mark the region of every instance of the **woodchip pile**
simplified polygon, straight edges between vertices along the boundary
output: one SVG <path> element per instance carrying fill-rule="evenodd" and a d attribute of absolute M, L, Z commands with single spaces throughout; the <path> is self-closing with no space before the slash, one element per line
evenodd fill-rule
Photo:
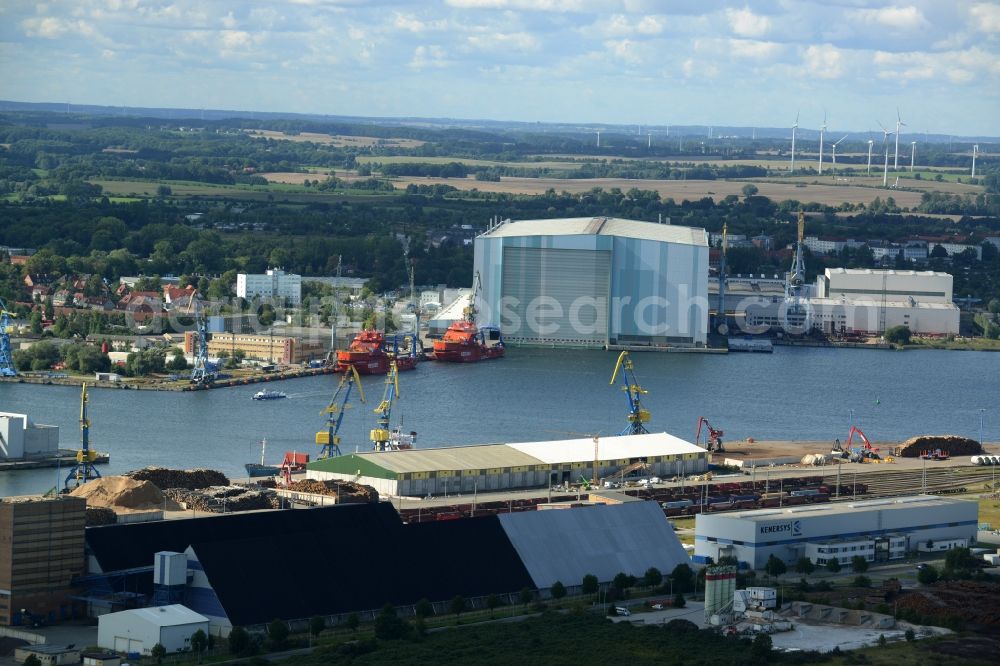
<path fill-rule="evenodd" d="M 226 476 L 218 471 L 206 469 L 182 470 L 154 467 L 148 467 L 140 470 L 129 472 L 126 476 L 141 481 L 149 481 L 160 489 L 177 488 L 183 488 L 193 490 L 217 486 L 228 486 L 230 482 Z"/>
<path fill-rule="evenodd" d="M 943 435 L 937 436 L 926 435 L 909 438 L 900 445 L 900 456 L 914 458 L 920 457 L 926 451 L 933 451 L 938 448 L 954 456 L 973 455 L 983 453 L 982 445 L 976 440 L 964 437 L 952 435 Z"/>
<path fill-rule="evenodd" d="M 116 511 L 133 510 L 169 509 L 173 508 L 158 487 L 149 481 L 136 479 L 125 476 L 107 476 L 88 482 L 74 489 L 69 495 L 85 498 L 89 507 L 102 507 Z"/>

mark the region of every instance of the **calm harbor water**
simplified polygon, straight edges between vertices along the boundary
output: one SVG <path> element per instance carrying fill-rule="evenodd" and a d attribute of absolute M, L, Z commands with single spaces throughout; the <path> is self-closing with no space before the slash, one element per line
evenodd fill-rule
<path fill-rule="evenodd" d="M 864 350 L 778 347 L 773 355 L 633 354 L 638 380 L 649 392 L 644 401 L 652 414 L 650 426 L 692 441 L 698 417 L 704 415 L 731 440 L 753 437 L 758 440 L 830 440 L 847 436 L 851 414 L 872 440 L 902 439 L 916 434 L 945 433 L 979 437 L 980 409 L 985 409 L 985 441 L 1000 441 L 1000 353 L 925 351 L 888 352 Z M 625 425 L 626 398 L 619 385 L 608 385 L 616 355 L 606 352 L 511 349 L 506 359 L 469 365 L 426 363 L 400 376 L 401 398 L 393 412 L 393 423 L 418 432 L 418 447 L 428 447 L 555 439 L 595 433 L 616 435 Z M 289 380 L 272 386 L 289 394 L 288 400 L 251 401 L 257 387 L 228 388 L 196 393 L 92 390 L 90 404 L 92 447 L 111 453 L 111 464 L 100 468 L 103 475 L 117 473 L 149 465 L 216 468 L 232 476 L 244 476 L 243 464 L 260 459 L 260 441 L 266 437 L 268 462 L 277 462 L 287 449 L 315 453 L 314 433 L 325 425 L 323 410 L 336 387 L 336 375 Z M 0 411 L 27 413 L 34 421 L 61 426 L 61 447 L 74 449 L 79 443 L 79 388 L 1 383 Z M 364 377 L 367 405 L 355 404 L 344 418 L 342 451 L 365 450 L 383 388 L 383 377 Z M 0 496 L 44 491 L 61 482 L 68 470 L 0 471 Z"/>

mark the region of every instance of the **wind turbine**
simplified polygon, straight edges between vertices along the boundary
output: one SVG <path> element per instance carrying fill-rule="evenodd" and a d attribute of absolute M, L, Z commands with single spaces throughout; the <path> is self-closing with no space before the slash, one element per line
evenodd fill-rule
<path fill-rule="evenodd" d="M 596 132 L 597 142 L 596 144 L 599 149 L 600 145 L 600 130 L 597 130 Z"/>
<path fill-rule="evenodd" d="M 799 113 L 797 112 L 796 118 L 795 122 L 792 127 L 791 154 L 790 173 L 794 173 L 795 149 L 795 145 L 796 131 L 798 127 Z"/>
<path fill-rule="evenodd" d="M 832 166 L 834 174 L 836 173 L 836 153 L 837 145 L 849 136 L 845 135 L 840 139 L 832 144 Z"/>
<path fill-rule="evenodd" d="M 910 172 L 912 173 L 914 169 L 915 157 L 915 151 L 916 141 L 911 141 L 911 159 Z"/>
<path fill-rule="evenodd" d="M 901 120 L 898 107 L 897 108 L 897 120 L 895 134 L 895 147 L 894 166 L 894 170 L 898 170 L 898 151 L 899 145 L 900 127 L 906 125 Z"/>
<path fill-rule="evenodd" d="M 978 144 L 973 145 L 972 160 L 972 166 L 971 177 L 975 178 L 975 165 L 976 157 L 978 153 Z"/>
<path fill-rule="evenodd" d="M 883 180 L 883 187 L 887 187 L 888 169 L 888 148 L 887 137 L 894 133 L 888 130 L 879 122 L 880 127 L 882 127 L 884 136 L 883 139 L 883 144 L 885 151 L 884 171 Z"/>
<path fill-rule="evenodd" d="M 824 116 L 823 123 L 820 128 L 819 153 L 818 174 L 821 175 L 823 166 L 823 156 L 824 134 L 827 127 L 826 122 L 826 111 L 824 111 Z"/>
<path fill-rule="evenodd" d="M 867 175 L 870 176 L 871 166 L 871 161 L 873 145 L 873 141 L 870 137 L 867 142 L 868 144 L 868 148 L 867 171 Z"/>

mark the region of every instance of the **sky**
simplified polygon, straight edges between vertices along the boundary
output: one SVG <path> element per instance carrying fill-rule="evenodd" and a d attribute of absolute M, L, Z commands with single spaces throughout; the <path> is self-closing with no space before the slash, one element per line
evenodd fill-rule
<path fill-rule="evenodd" d="M 910 131 L 962 135 L 1000 135 L 1000 0 L 824 0 L 765 0 L 749 2 L 699 0 L 0 0 L 0 99 L 34 102 L 226 109 L 392 117 L 407 116 L 554 122 L 789 127 L 799 113 L 802 128 L 819 128 L 825 114 L 831 131 L 863 131 L 896 124 L 897 109 Z"/>

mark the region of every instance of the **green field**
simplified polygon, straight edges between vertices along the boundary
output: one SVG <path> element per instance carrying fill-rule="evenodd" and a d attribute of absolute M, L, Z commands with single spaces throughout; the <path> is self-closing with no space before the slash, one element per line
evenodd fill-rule
<path fill-rule="evenodd" d="M 124 197 L 130 199 L 155 198 L 158 185 L 167 185 L 172 189 L 168 198 L 219 198 L 249 200 L 253 201 L 284 200 L 301 203 L 324 201 L 362 200 L 371 201 L 382 199 L 391 200 L 395 195 L 384 192 L 373 192 L 365 190 L 350 190 L 316 191 L 303 186 L 278 183 L 273 183 L 266 186 L 248 185 L 222 185 L 185 181 L 156 181 L 96 179 L 89 181 L 101 186 L 104 194 L 110 197 Z"/>

